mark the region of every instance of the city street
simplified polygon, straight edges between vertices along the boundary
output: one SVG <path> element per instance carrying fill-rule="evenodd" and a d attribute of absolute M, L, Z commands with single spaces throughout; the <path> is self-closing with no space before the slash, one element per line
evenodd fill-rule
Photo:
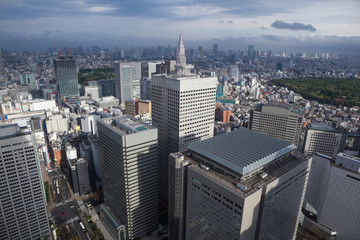
<path fill-rule="evenodd" d="M 64 201 L 65 202 L 71 198 L 71 195 L 66 182 L 65 176 L 58 167 L 51 172 L 49 172 L 49 174 L 52 180 L 53 192 L 55 198 L 54 200 L 56 204 L 59 204 L 63 202 Z"/>
<path fill-rule="evenodd" d="M 51 213 L 53 217 L 55 222 L 59 224 L 61 223 L 65 223 L 67 221 L 76 217 L 78 217 L 77 210 L 78 205 L 76 201 L 71 201 L 67 203 L 62 205 L 57 206 Z"/>

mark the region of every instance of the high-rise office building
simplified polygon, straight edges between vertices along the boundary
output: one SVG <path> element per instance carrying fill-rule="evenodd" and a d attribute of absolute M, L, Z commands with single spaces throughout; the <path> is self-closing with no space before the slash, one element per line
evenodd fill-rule
<path fill-rule="evenodd" d="M 59 56 L 55 61 L 54 59 L 54 64 L 56 80 L 58 96 L 61 99 L 69 97 L 75 97 L 79 96 L 78 83 L 78 78 L 76 70 L 76 63 L 75 59 L 71 56 Z"/>
<path fill-rule="evenodd" d="M 140 90 L 141 68 L 141 62 L 114 62 L 115 82 L 115 97 L 120 99 L 120 104 L 125 105 L 125 100 L 133 100 L 140 99 Z"/>
<path fill-rule="evenodd" d="M 46 206 L 44 190 L 40 170 L 40 165 L 37 154 L 35 150 L 33 137 L 30 132 L 25 131 L 16 124 L 0 126 L 0 239 L 36 239 L 46 237 L 50 237 L 50 229 L 46 211 Z"/>
<path fill-rule="evenodd" d="M 216 56 L 218 53 L 218 44 L 214 44 L 213 47 L 213 54 Z"/>
<path fill-rule="evenodd" d="M 267 134 L 267 135 L 275 137 L 292 143 L 298 147 L 304 113 L 305 112 L 297 107 L 281 103 L 270 103 L 268 104 L 260 104 L 256 106 L 254 110 L 251 111 L 250 116 L 250 129 Z"/>
<path fill-rule="evenodd" d="M 141 92 L 140 95 L 142 100 L 151 100 L 151 79 L 147 78 L 143 78 L 142 80 L 141 78 L 140 84 L 140 88 Z"/>
<path fill-rule="evenodd" d="M 102 159 L 102 174 L 105 208 L 105 215 L 100 217 L 105 218 L 104 223 L 108 224 L 117 222 L 126 227 L 126 234 L 119 225 L 108 226 L 108 229 L 113 229 L 112 236 L 118 236 L 116 229 L 123 231 L 119 234 L 127 237 L 125 239 L 133 239 L 158 228 L 158 167 L 157 144 L 157 130 L 156 128 L 125 115 L 117 118 L 106 118 L 98 121 L 98 126 L 100 149 L 100 155 Z M 116 222 L 107 220 L 116 218 Z"/>
<path fill-rule="evenodd" d="M 22 75 L 22 79 L 21 84 L 23 85 L 27 85 L 29 86 L 29 90 L 31 91 L 35 91 L 40 89 L 39 86 L 39 85 L 35 78 L 35 74 L 33 73 L 25 73 Z"/>
<path fill-rule="evenodd" d="M 156 73 L 157 65 L 161 64 L 163 62 L 159 61 L 154 61 L 152 62 L 147 62 L 148 68 L 148 73 L 147 71 L 148 75 L 148 79 L 151 79 L 152 78 L 152 74 Z"/>
<path fill-rule="evenodd" d="M 304 202 L 304 216 L 302 224 L 303 228 L 309 230 L 322 239 L 351 240 L 359 239 L 360 233 L 360 216 L 359 212 L 360 186 L 360 158 L 349 155 L 340 152 L 335 159 L 330 156 L 319 154 L 314 154 L 313 161 L 310 173 L 308 185 Z"/>
<path fill-rule="evenodd" d="M 101 118 L 100 115 L 97 115 L 94 114 L 90 115 L 86 115 L 81 117 L 81 127 L 82 131 L 87 132 L 93 135 L 97 135 L 98 133 L 97 126 L 96 122 Z"/>
<path fill-rule="evenodd" d="M 168 180 L 168 157 L 170 153 L 177 152 L 185 150 L 186 146 L 193 142 L 213 137 L 214 131 L 214 119 L 217 77 L 201 77 L 189 72 L 194 67 L 191 65 L 186 65 L 185 49 L 182 40 L 182 35 L 180 35 L 177 51 L 177 61 L 175 66 L 177 75 L 153 75 L 152 80 L 151 96 L 152 100 L 152 121 L 153 126 L 157 127 L 159 132 L 159 191 L 160 197 L 167 206 Z"/>
<path fill-rule="evenodd" d="M 324 154 L 328 156 L 334 157 L 340 152 L 344 150 L 346 142 L 346 133 L 332 126 L 325 123 L 313 123 L 307 125 L 306 133 L 303 148 L 303 153 L 308 155 L 312 155 L 314 153 L 319 153 Z"/>
<path fill-rule="evenodd" d="M 4 65 L 2 55 L 2 51 L 0 47 L 0 74 L 4 74 Z"/>
<path fill-rule="evenodd" d="M 80 195 L 84 195 L 89 193 L 91 189 L 90 188 L 89 171 L 88 162 L 83 158 L 79 158 L 76 162 L 76 166 L 77 176 L 79 187 L 79 193 Z"/>
<path fill-rule="evenodd" d="M 157 127 L 159 132 L 159 191 L 162 199 L 167 202 L 168 157 L 169 153 L 181 151 L 185 150 L 186 146 L 193 142 L 213 137 L 214 129 L 214 121 L 217 77 L 202 78 L 195 76 L 189 77 L 164 76 L 154 75 L 152 81 L 152 121 L 153 126 Z"/>
<path fill-rule="evenodd" d="M 174 153 L 170 155 L 169 198 L 169 239 L 295 239 L 309 171 L 310 160 L 301 157 L 295 156 L 293 151 L 296 147 L 291 143 L 271 137 L 261 133 L 243 128 L 205 140 L 188 145 L 189 150 L 182 153 Z"/>
<path fill-rule="evenodd" d="M 237 65 L 233 65 L 232 67 L 231 65 L 231 69 L 230 76 L 233 81 L 234 80 L 235 83 L 239 82 L 239 70 Z"/>
<path fill-rule="evenodd" d="M 255 56 L 255 54 L 254 45 L 249 45 L 248 48 L 248 59 L 253 60 Z"/>

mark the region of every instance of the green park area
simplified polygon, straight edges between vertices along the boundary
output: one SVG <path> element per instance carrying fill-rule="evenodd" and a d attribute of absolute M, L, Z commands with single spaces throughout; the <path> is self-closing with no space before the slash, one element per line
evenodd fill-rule
<path fill-rule="evenodd" d="M 79 84 L 85 84 L 85 82 L 90 81 L 95 81 L 103 79 L 113 79 L 114 77 L 114 69 L 112 68 L 102 68 L 100 69 L 80 69 L 78 74 Z"/>
<path fill-rule="evenodd" d="M 323 78 L 302 78 L 300 79 L 277 79 L 273 81 L 273 84 L 277 86 L 287 87 L 288 89 L 293 91 L 299 94 L 306 99 L 315 100 L 321 103 L 336 105 L 343 105 L 351 107 L 352 106 L 360 106 L 360 80 L 354 79 L 345 79 Z"/>

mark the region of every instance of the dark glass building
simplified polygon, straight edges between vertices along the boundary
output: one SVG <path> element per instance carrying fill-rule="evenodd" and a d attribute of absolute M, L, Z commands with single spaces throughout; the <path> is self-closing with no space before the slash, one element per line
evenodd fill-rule
<path fill-rule="evenodd" d="M 79 96 L 78 83 L 78 78 L 76 70 L 76 63 L 75 58 L 74 60 L 72 56 L 61 56 L 57 58 L 59 59 L 54 60 L 54 63 L 56 79 L 58 97 L 60 98 L 69 97 L 75 97 Z"/>

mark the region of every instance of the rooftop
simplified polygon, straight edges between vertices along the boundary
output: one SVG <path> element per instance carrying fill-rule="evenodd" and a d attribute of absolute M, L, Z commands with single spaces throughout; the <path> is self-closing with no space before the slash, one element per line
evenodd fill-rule
<path fill-rule="evenodd" d="M 185 160 L 189 160 L 193 165 L 190 166 L 193 170 L 214 181 L 222 186 L 239 195 L 245 198 L 255 192 L 259 190 L 265 184 L 269 184 L 277 179 L 289 171 L 308 160 L 307 158 L 301 157 L 294 154 L 289 154 L 286 159 L 275 164 L 255 175 L 249 178 L 244 181 L 240 182 L 235 178 L 228 175 L 223 174 L 215 170 L 210 168 L 206 170 L 199 165 L 194 158 L 190 158 L 185 156 Z M 241 189 L 236 185 L 241 184 Z"/>
<path fill-rule="evenodd" d="M 296 106 L 294 106 L 287 104 L 283 103 L 279 103 L 271 102 L 272 103 L 262 104 L 258 104 L 255 108 L 255 110 L 260 111 L 261 111 L 264 106 L 267 107 L 276 107 L 285 109 L 293 113 L 301 115 L 304 115 L 304 111 Z"/>
<path fill-rule="evenodd" d="M 102 121 L 110 125 L 118 130 L 124 135 L 133 134 L 142 131 L 151 130 L 149 129 L 154 129 L 156 128 L 143 122 L 128 115 L 123 115 L 125 116 L 121 116 L 112 118 L 107 118 L 99 121 Z"/>
<path fill-rule="evenodd" d="M 189 149 L 216 162 L 225 167 L 242 175 L 249 173 L 263 166 L 268 164 L 282 156 L 297 148 L 293 144 L 261 133 L 249 130 L 241 127 L 240 129 L 205 140 L 193 143 L 188 146 Z"/>
<path fill-rule="evenodd" d="M 324 123 L 312 123 L 307 125 L 308 129 L 320 131 L 330 132 L 339 133 L 344 133 L 340 130 L 339 130 L 332 126 L 328 124 Z"/>

